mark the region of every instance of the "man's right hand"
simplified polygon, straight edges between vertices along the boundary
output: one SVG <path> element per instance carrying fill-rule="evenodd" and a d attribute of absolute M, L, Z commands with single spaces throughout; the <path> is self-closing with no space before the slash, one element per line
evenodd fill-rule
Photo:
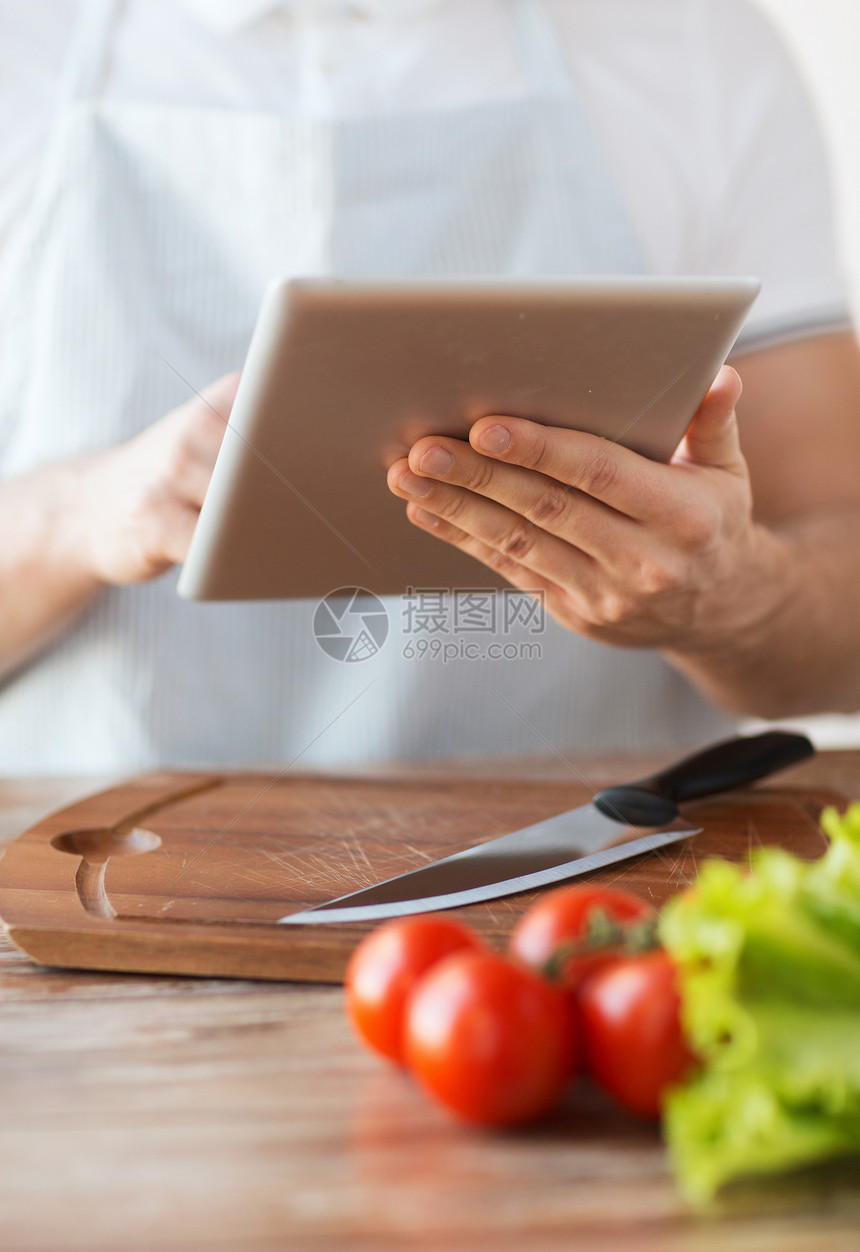
<path fill-rule="evenodd" d="M 69 484 L 77 499 L 71 500 L 70 521 L 78 536 L 80 557 L 91 574 L 103 584 L 129 584 L 152 579 L 185 558 L 233 404 L 240 376 L 238 372 L 223 376 L 197 396 L 172 411 L 132 439 L 108 451 L 83 458 L 78 464 L 77 482 Z"/>
<path fill-rule="evenodd" d="M 186 555 L 236 393 L 239 374 L 225 376 L 127 442 L 112 449 L 42 466 L 28 474 L 0 483 L 0 645 L 0 682 L 21 667 L 67 629 L 80 612 L 109 585 L 141 582 L 156 577 Z"/>

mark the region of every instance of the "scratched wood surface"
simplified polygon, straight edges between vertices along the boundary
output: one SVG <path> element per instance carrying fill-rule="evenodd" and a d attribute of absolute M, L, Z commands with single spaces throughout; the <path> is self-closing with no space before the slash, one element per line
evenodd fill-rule
<path fill-rule="evenodd" d="M 727 1252 L 856 1252 L 860 1223 L 860 1175 L 848 1164 L 734 1189 L 704 1216 L 687 1209 L 673 1185 L 658 1132 L 615 1111 L 593 1091 L 581 1087 L 550 1123 L 513 1135 L 488 1135 L 462 1128 L 431 1108 L 404 1075 L 366 1054 L 349 1035 L 338 987 L 308 984 L 116 974 L 42 968 L 0 936 L 0 1246 L 4 1252 L 143 1252 L 273 1252 L 278 1249 L 336 1252 L 514 1252 Z M 0 781 L 0 848 L 52 811 L 99 788 L 96 780 Z M 785 786 L 818 794 L 832 789 L 860 798 L 860 753 L 826 753 L 784 775 Z M 645 774 L 667 758 L 575 761 L 578 771 L 595 786 Z M 535 760 L 481 765 L 482 777 L 526 775 L 559 783 L 569 778 L 567 763 Z M 459 766 L 449 762 L 433 781 L 449 782 Z"/>
<path fill-rule="evenodd" d="M 377 779 L 287 775 L 185 775 L 158 773 L 143 776 L 90 796 L 45 818 L 12 845 L 0 866 L 0 913 L 15 944 L 44 964 L 113 970 L 323 981 L 339 981 L 352 948 L 371 925 L 277 926 L 277 918 L 392 876 L 586 802 L 594 790 L 580 781 Z M 621 884 L 658 903 L 688 883 L 702 859 L 714 853 L 742 861 L 756 844 L 776 842 L 800 855 L 814 857 L 824 848 L 816 817 L 823 803 L 835 799 L 834 792 L 766 786 L 686 809 L 687 814 L 703 827 L 702 833 L 662 851 L 614 866 L 590 877 Z M 536 893 L 530 892 L 454 911 L 499 947 Z"/>

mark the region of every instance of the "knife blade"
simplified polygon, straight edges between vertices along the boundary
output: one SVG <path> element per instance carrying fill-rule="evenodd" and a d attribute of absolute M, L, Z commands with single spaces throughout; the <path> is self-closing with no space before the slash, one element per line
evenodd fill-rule
<path fill-rule="evenodd" d="M 463 906 L 559 882 L 659 848 L 699 833 L 701 828 L 679 815 L 677 803 L 717 794 L 757 780 L 811 756 L 815 750 L 806 736 L 786 731 L 770 731 L 754 736 L 738 737 L 715 744 L 637 782 L 603 789 L 588 804 L 482 843 L 377 884 L 279 919 L 280 924 L 356 923 Z"/>

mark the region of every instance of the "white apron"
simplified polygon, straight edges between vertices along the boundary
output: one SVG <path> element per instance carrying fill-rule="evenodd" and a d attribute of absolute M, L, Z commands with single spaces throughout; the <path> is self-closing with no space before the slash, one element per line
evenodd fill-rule
<path fill-rule="evenodd" d="M 225 110 L 102 102 L 98 94 L 121 5 L 104 0 L 84 6 L 8 307 L 0 323 L 0 473 L 4 476 L 126 439 L 243 359 L 263 289 L 274 275 L 576 274 L 638 271 L 642 266 L 628 220 L 580 109 L 539 0 L 507 0 L 528 89 L 524 99 L 451 110 L 334 121 Z M 500 641 L 540 645 L 520 661 L 487 656 L 491 635 L 471 636 L 472 655 L 445 661 L 415 654 L 417 638 L 397 599 L 386 601 L 391 627 L 383 648 L 359 664 L 327 656 L 313 636 L 314 602 L 227 605 L 193 604 L 176 597 L 175 572 L 144 586 L 108 590 L 62 639 L 0 689 L 0 774 L 120 771 L 166 766 L 268 764 L 339 765 L 391 758 L 515 751 L 578 751 L 700 741 L 731 726 L 656 655 L 584 642 L 549 621 L 542 635 L 512 628 Z M 446 641 L 464 640 L 446 621 Z"/>

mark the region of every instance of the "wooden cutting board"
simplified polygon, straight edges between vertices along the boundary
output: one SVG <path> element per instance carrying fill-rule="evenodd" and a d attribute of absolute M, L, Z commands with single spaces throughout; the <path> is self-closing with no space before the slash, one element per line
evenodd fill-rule
<path fill-rule="evenodd" d="M 376 780 L 294 775 L 152 773 L 137 778 L 57 811 L 17 838 L 0 862 L 0 915 L 12 940 L 36 961 L 50 965 L 119 971 L 340 982 L 348 956 L 369 925 L 278 926 L 279 917 L 359 888 L 589 801 L 591 792 L 577 783 L 470 780 Z M 684 809 L 704 830 L 699 836 L 589 876 L 630 889 L 657 904 L 690 883 L 704 857 L 717 854 L 742 862 L 756 845 L 776 843 L 805 858 L 818 857 L 826 845 L 816 821 L 823 803 L 845 804 L 839 795 L 828 791 L 762 787 Z M 537 893 L 529 892 L 452 912 L 500 946 Z"/>

